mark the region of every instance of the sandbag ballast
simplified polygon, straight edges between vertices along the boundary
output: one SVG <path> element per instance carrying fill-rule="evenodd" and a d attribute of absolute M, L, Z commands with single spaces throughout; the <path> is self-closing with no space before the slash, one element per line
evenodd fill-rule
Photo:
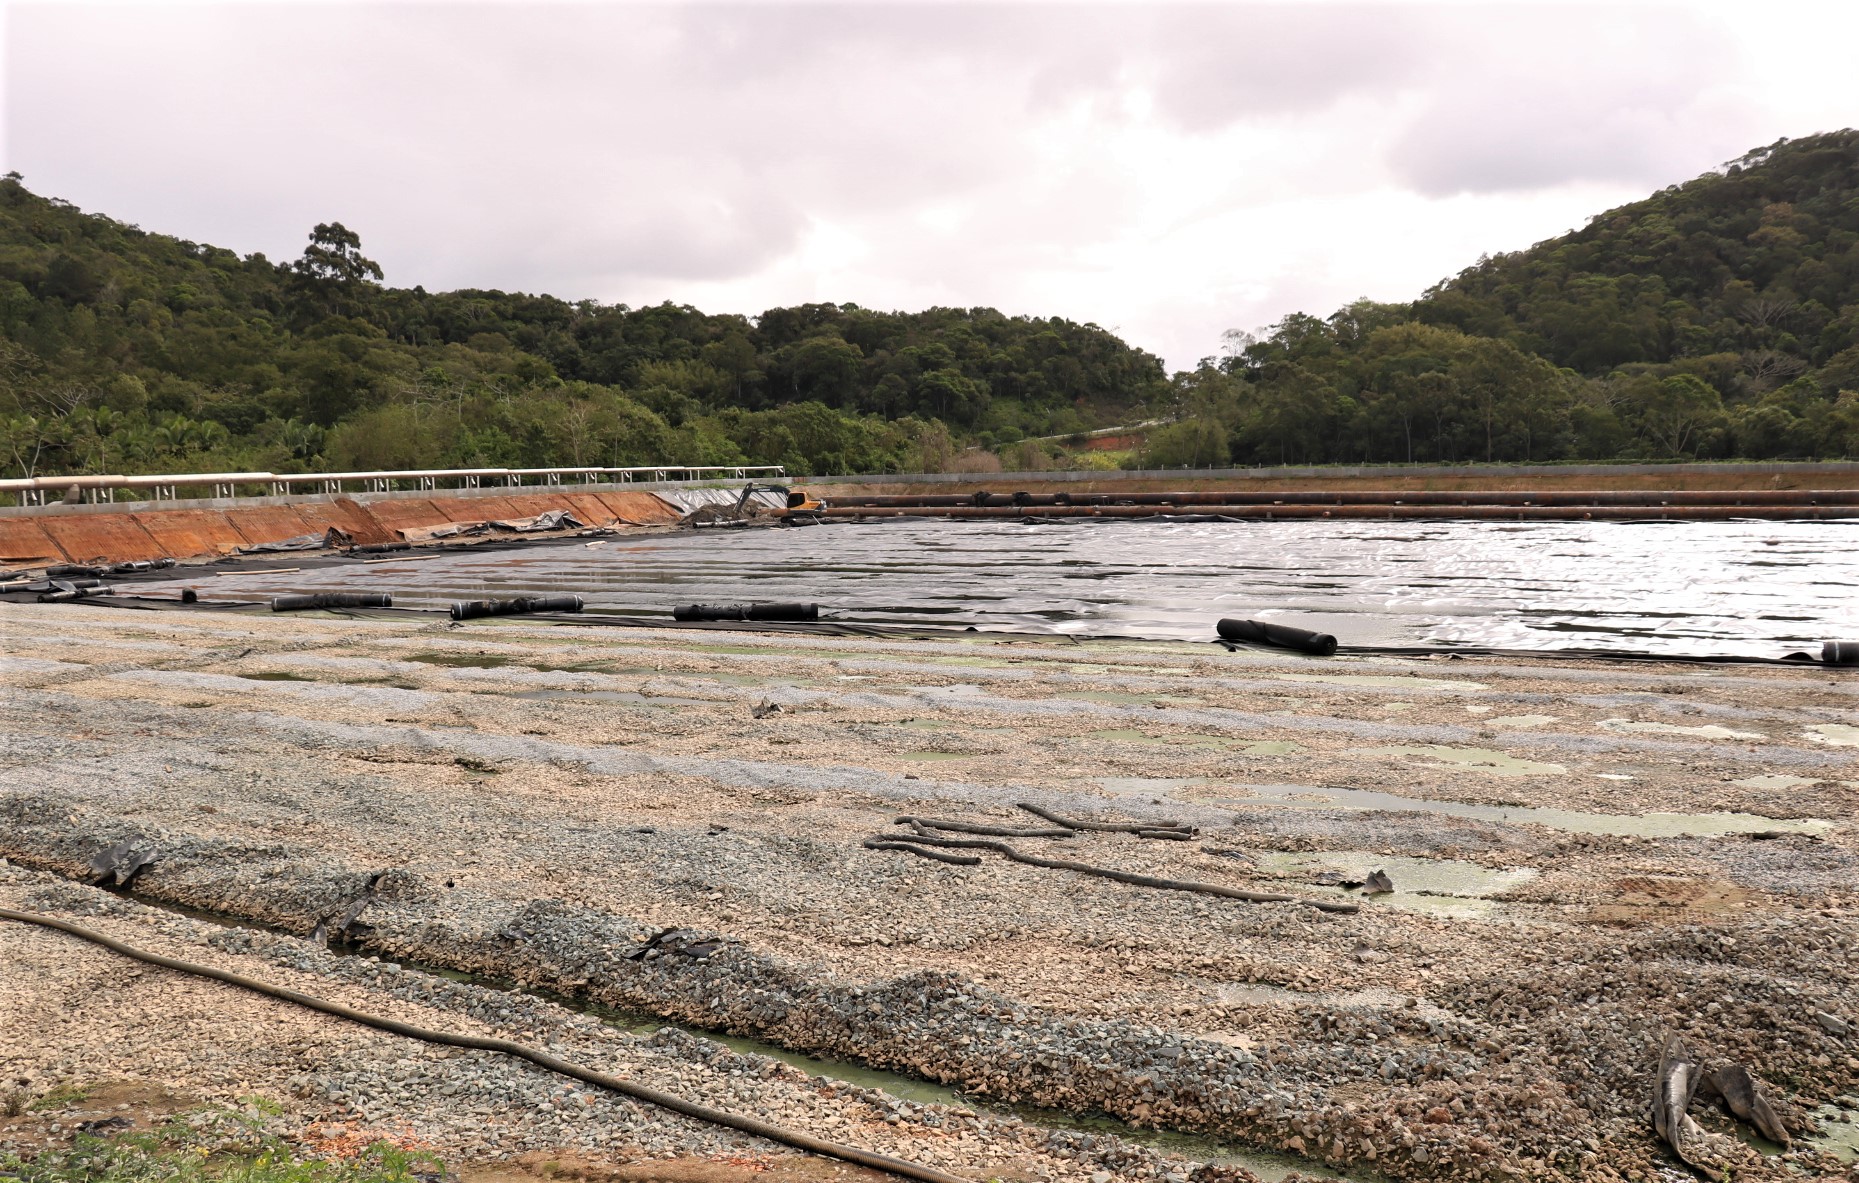
<path fill-rule="evenodd" d="M 270 601 L 270 608 L 274 612 L 340 608 L 388 608 L 392 606 L 392 595 L 377 593 L 328 592 L 324 593 L 279 595 Z"/>
<path fill-rule="evenodd" d="M 815 603 L 753 603 L 745 605 L 712 605 L 696 604 L 676 607 L 673 611 L 674 619 L 682 622 L 703 621 L 747 621 L 792 622 L 815 621 L 819 620 L 819 605 Z"/>
<path fill-rule="evenodd" d="M 456 602 L 450 606 L 450 616 L 454 621 L 492 616 L 551 612 L 578 613 L 583 610 L 583 600 L 579 595 L 521 597 L 504 600 L 483 600 Z"/>
<path fill-rule="evenodd" d="M 1334 654 L 1337 648 L 1337 639 L 1332 635 L 1275 623 L 1226 618 L 1218 621 L 1217 632 L 1224 640 L 1287 648 L 1314 655 L 1327 656 Z"/>

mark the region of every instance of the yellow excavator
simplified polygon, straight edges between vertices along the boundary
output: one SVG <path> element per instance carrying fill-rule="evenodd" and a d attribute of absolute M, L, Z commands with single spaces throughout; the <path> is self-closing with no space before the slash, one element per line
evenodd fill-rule
<path fill-rule="evenodd" d="M 805 491 L 782 485 L 749 483 L 745 485 L 736 507 L 739 514 L 746 507 L 751 497 L 758 492 L 771 492 L 781 494 L 786 498 L 786 507 L 777 515 L 790 525 L 807 525 L 819 523 L 828 505 L 824 500 L 813 497 Z"/>

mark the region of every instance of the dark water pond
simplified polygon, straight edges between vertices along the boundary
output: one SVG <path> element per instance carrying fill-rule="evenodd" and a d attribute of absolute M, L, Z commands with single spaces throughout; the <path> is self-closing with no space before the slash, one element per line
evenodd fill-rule
<path fill-rule="evenodd" d="M 439 608 L 456 599 L 571 592 L 584 596 L 589 609 L 664 615 L 679 602 L 814 601 L 845 620 L 1163 638 L 1206 638 L 1221 616 L 1249 616 L 1320 628 L 1347 643 L 1613 649 L 1776 656 L 1830 639 L 1859 639 L 1859 522 L 1586 522 L 1507 524 L 1476 522 L 1173 522 L 1166 519 L 1053 525 L 902 519 L 811 528 L 692 532 L 322 569 L 289 574 L 216 578 L 198 586 L 212 599 L 331 589 L 392 592 L 398 606 Z"/>

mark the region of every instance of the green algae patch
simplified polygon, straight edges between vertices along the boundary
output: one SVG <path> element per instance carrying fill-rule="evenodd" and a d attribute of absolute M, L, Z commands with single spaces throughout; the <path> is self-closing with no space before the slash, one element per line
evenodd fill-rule
<path fill-rule="evenodd" d="M 1762 733 L 1739 731 L 1712 724 L 1689 726 L 1649 721 L 1632 721 L 1620 719 L 1601 720 L 1600 726 L 1613 730 L 1642 733 L 1692 736 L 1702 738 L 1746 740 L 1767 740 L 1767 736 Z"/>
<path fill-rule="evenodd" d="M 1819 1125 L 1819 1135 L 1807 1140 L 1815 1147 L 1832 1154 L 1846 1163 L 1859 1162 L 1859 1112 L 1844 1110 L 1836 1105 L 1828 1104 L 1815 1111 L 1813 1116 Z"/>
<path fill-rule="evenodd" d="M 1289 741 L 1259 741 L 1246 744 L 1238 750 L 1241 754 L 1256 756 L 1277 756 L 1297 754 L 1304 750 L 1299 744 Z"/>
<path fill-rule="evenodd" d="M 408 655 L 407 660 L 432 665 L 454 668 L 498 668 L 515 663 L 515 659 L 507 655 L 424 652 Z"/>
<path fill-rule="evenodd" d="M 1341 787 L 1255 784 L 1210 786 L 1190 794 L 1193 800 L 1226 806 L 1427 812 L 1501 823 L 1530 824 L 1570 832 L 1645 837 L 1711 836 L 1772 831 L 1820 835 L 1833 825 L 1824 819 L 1780 819 L 1745 813 L 1690 813 L 1604 814 L 1551 808 L 1503 806 L 1405 796 L 1379 791 Z"/>
<path fill-rule="evenodd" d="M 1157 746 L 1187 747 L 1214 750 L 1225 750 L 1232 747 L 1237 741 L 1209 734 L 1168 734 L 1153 736 L 1131 729 L 1089 731 L 1087 738 L 1109 741 Z"/>
<path fill-rule="evenodd" d="M 1270 676 L 1276 680 L 1384 687 L 1401 687 L 1463 692 L 1475 692 L 1490 689 L 1485 683 L 1461 680 L 1435 679 L 1412 676 L 1341 674 L 1276 673 Z"/>
<path fill-rule="evenodd" d="M 1128 705 L 1148 706 L 1160 701 L 1157 697 L 1117 692 L 1080 691 L 1061 693 L 1053 696 L 1060 699 Z"/>
<path fill-rule="evenodd" d="M 1448 745 L 1412 745 L 1357 750 L 1365 754 L 1412 758 L 1428 761 L 1423 766 L 1437 768 L 1460 768 L 1501 776 L 1532 776 L 1567 775 L 1568 769 L 1560 764 L 1532 761 L 1492 749 L 1480 748 L 1461 748 Z"/>

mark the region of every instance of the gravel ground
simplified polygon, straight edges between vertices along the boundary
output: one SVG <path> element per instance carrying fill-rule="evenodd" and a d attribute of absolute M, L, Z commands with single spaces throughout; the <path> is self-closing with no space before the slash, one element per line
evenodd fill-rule
<path fill-rule="evenodd" d="M 1763 1081 L 1797 1139 L 1785 1156 L 1735 1141 L 1729 1118 L 1696 1109 L 1735 1178 L 1859 1177 L 1814 1142 L 1816 1109 L 1859 1091 L 1859 991 L 1852 983 L 1858 681 L 1827 669 L 1236 655 L 1208 645 L 973 639 L 938 641 L 124 612 L 2 605 L 0 855 L 70 876 L 108 842 L 137 837 L 163 853 L 134 885 L 146 896 L 306 932 L 368 898 L 351 936 L 380 958 L 459 969 L 955 1086 L 986 1100 L 1113 1114 L 1137 1125 L 1210 1133 L 1356 1177 L 1653 1179 L 1670 1170 L 1644 1120 L 1654 1060 L 1669 1029 L 1712 1062 L 1742 1062 Z M 512 1084 L 431 1096 L 365 1057 L 370 1077 L 349 1081 L 280 1030 L 253 1048 L 303 1111 L 368 1103 L 367 1120 L 404 1119 L 476 1160 L 562 1146 L 590 1155 L 723 1152 L 714 1132 L 623 1112 L 568 1128 L 519 1090 L 489 1141 L 481 1109 Z M 1193 843 L 1105 833 L 1013 841 L 1022 851 L 1141 873 L 1317 897 L 1348 894 L 1315 878 L 1387 868 L 1398 888 L 1345 915 L 1130 886 L 998 859 L 958 868 L 859 845 L 903 814 L 1039 825 L 1016 801 L 1079 816 L 1183 821 L 1200 829 Z M 1188 1170 L 1123 1145 L 1082 1149 L 981 1115 L 947 1163 L 980 1175 L 1141 1178 Z M 785 1080 L 767 1086 L 770 1108 L 849 1141 L 870 1101 Z M 299 940 L 218 935 L 219 948 L 307 974 L 368 974 Z M 657 1057 L 705 1087 L 715 1046 L 674 1031 L 640 1046 L 601 1027 L 601 1054 Z M 195 941 L 197 922 L 130 910 L 107 918 Z M 0 943 L 16 981 L 47 946 L 8 927 Z M 50 1076 L 86 1063 L 33 1041 L 18 1062 Z M 183 1042 L 156 1072 L 220 1088 Z M 381 969 L 358 986 L 401 988 Z M 502 1019 L 448 998 L 453 1014 Z"/>

